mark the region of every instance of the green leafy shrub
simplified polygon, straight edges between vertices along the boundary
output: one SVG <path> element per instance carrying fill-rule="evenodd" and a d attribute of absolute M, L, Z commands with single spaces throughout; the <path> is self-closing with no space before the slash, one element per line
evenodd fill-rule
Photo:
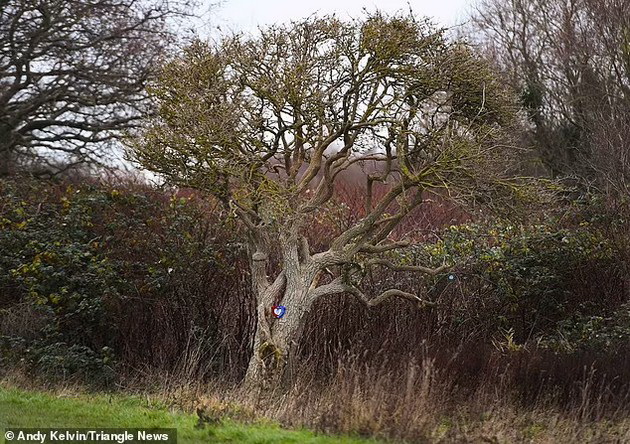
<path fill-rule="evenodd" d="M 438 264 L 444 262 L 455 264 L 451 281 L 443 276 L 430 280 L 426 290 L 433 299 L 438 301 L 449 317 L 446 321 L 451 332 L 490 336 L 502 331 L 512 330 L 515 341 L 523 343 L 544 332 L 552 331 L 563 321 L 577 314 L 587 315 L 601 312 L 622 301 L 623 293 L 620 276 L 622 272 L 614 249 L 607 238 L 586 223 L 574 228 L 559 228 L 555 222 L 543 225 L 517 226 L 505 223 L 460 225 L 448 228 L 438 242 L 403 253 L 399 260 Z"/>
<path fill-rule="evenodd" d="M 559 323 L 557 331 L 541 339 L 540 345 L 553 350 L 561 352 L 589 351 L 615 353 L 626 353 L 630 342 L 630 305 L 625 304 L 606 315 L 592 315 L 588 316 L 578 315 Z"/>
<path fill-rule="evenodd" d="M 129 366 L 157 366 L 173 372 L 190 352 L 192 341 L 197 348 L 195 372 L 208 372 L 208 361 L 229 351 L 221 349 L 218 331 L 222 310 L 229 301 L 225 295 L 244 282 L 234 270 L 239 264 L 241 252 L 224 227 L 212 224 L 213 206 L 192 196 L 174 196 L 138 188 L 122 189 L 86 184 L 78 186 L 27 180 L 22 182 L 0 181 L 0 351 L 5 362 L 19 363 L 48 376 L 78 377 L 100 383 L 111 381 L 117 363 Z"/>
<path fill-rule="evenodd" d="M 71 187 L 58 201 L 41 200 L 55 198 L 43 188 L 34 186 L 28 190 L 39 200 L 28 202 L 28 196 L 23 196 L 14 183 L 3 183 L 3 211 L 0 217 L 2 228 L 0 232 L 0 285 L 3 290 L 3 298 L 16 299 L 28 306 L 32 306 L 47 318 L 47 322 L 33 338 L 16 349 L 23 351 L 20 361 L 37 368 L 51 370 L 55 374 L 95 374 L 99 380 L 110 370 L 95 350 L 101 350 L 112 336 L 114 327 L 106 308 L 107 300 L 117 297 L 121 282 L 121 277 L 93 238 L 93 214 L 96 209 L 107 205 L 107 197 L 96 193 L 75 192 Z M 4 331 L 5 338 L 14 339 L 10 342 L 14 348 L 21 343 L 13 331 Z"/>
<path fill-rule="evenodd" d="M 107 386 L 115 380 L 116 375 L 113 365 L 114 357 L 110 348 L 106 346 L 99 350 L 94 350 L 89 347 L 76 344 L 68 344 L 64 342 L 54 342 L 52 337 L 46 337 L 32 341 L 28 341 L 21 337 L 9 336 L 2 336 L 0 340 L 0 353 L 12 363 L 18 363 L 40 375 L 45 375 L 47 380 L 59 380 L 77 379 L 102 386 Z"/>

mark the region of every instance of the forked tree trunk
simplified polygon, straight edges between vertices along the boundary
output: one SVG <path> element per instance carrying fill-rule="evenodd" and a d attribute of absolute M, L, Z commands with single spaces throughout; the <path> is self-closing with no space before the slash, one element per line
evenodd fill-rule
<path fill-rule="evenodd" d="M 264 308 L 265 316 L 270 320 L 269 325 L 272 338 L 268 338 L 262 325 L 264 321 L 260 319 L 262 310 L 259 309 L 259 317 L 254 340 L 253 355 L 249 363 L 245 379 L 246 384 L 253 385 L 266 389 L 273 388 L 274 384 L 279 384 L 286 377 L 292 377 L 296 362 L 297 342 L 304 328 L 306 314 L 306 310 L 296 310 L 296 305 L 291 301 L 297 301 L 300 297 L 286 293 L 282 303 L 287 307 L 287 311 L 283 319 L 275 319 L 271 317 L 271 310 Z"/>
<path fill-rule="evenodd" d="M 295 236 L 288 236 L 282 243 L 284 267 L 281 276 L 282 280 L 266 286 L 259 283 L 267 277 L 262 275 L 262 268 L 266 266 L 266 257 L 254 255 L 252 262 L 252 271 L 254 290 L 257 295 L 257 311 L 258 317 L 252 354 L 245 378 L 245 383 L 267 389 L 271 388 L 287 376 L 293 376 L 298 341 L 304 329 L 306 316 L 313 302 L 308 295 L 318 271 L 312 264 L 301 263 L 298 252 L 298 243 Z M 272 308 L 276 303 L 286 306 L 286 312 L 280 320 L 273 317 Z"/>
<path fill-rule="evenodd" d="M 365 228 L 360 226 L 337 238 L 327 251 L 310 255 L 307 238 L 299 236 L 298 223 L 294 224 L 279 237 L 282 270 L 271 283 L 267 277 L 270 239 L 254 229 L 250 245 L 252 281 L 257 307 L 258 316 L 252 356 L 246 373 L 245 384 L 268 389 L 279 383 L 283 375 L 295 376 L 297 343 L 304 329 L 307 314 L 316 300 L 324 295 L 344 293 L 352 294 L 369 307 L 375 306 L 393 297 L 398 297 L 413 301 L 420 307 L 435 304 L 410 293 L 396 289 L 389 289 L 370 299 L 351 283 L 350 278 L 356 267 L 350 266 L 336 277 L 332 277 L 327 283 L 319 285 L 319 277 L 332 266 L 349 264 L 353 256 L 361 250 L 376 253 L 407 246 L 408 242 L 395 242 L 379 246 L 359 243 L 348 247 L 342 247 L 354 237 L 364 234 Z M 446 269 L 446 264 L 434 269 L 426 267 L 406 265 L 398 266 L 385 259 L 373 259 L 371 263 L 383 265 L 397 271 L 416 271 L 434 275 Z M 275 319 L 271 311 L 276 304 L 284 305 L 287 309 L 282 319 Z M 386 201 L 375 214 L 380 214 L 388 206 Z"/>

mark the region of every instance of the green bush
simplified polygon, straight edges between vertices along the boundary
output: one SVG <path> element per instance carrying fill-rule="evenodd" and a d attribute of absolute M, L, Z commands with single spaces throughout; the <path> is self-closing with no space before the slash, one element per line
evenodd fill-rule
<path fill-rule="evenodd" d="M 630 342 L 630 305 L 625 304 L 606 315 L 594 315 L 588 316 L 578 315 L 559 323 L 557 331 L 543 338 L 539 342 L 541 346 L 560 352 L 591 351 L 598 352 L 605 351 L 609 353 L 626 353 Z"/>
<path fill-rule="evenodd" d="M 39 200 L 43 197 L 54 198 L 43 188 L 34 186 L 28 190 L 38 197 L 37 201 L 26 201 L 13 183 L 2 183 L 3 212 L 0 216 L 0 288 L 4 289 L 3 299 L 8 297 L 34 307 L 47 318 L 47 322 L 31 342 L 22 341 L 10 331 L 5 331 L 5 342 L 23 353 L 20 361 L 39 368 L 55 369 L 54 374 L 94 373 L 100 379 L 108 370 L 104 361 L 95 350 L 101 350 L 113 334 L 113 325 L 105 307 L 108 299 L 118 297 L 118 290 L 121 286 L 121 277 L 93 237 L 94 211 L 108 205 L 108 197 L 101 193 L 76 191 L 71 188 L 57 201 Z"/>
<path fill-rule="evenodd" d="M 0 181 L 0 351 L 5 363 L 18 363 L 49 376 L 78 377 L 100 383 L 111 381 L 117 360 L 132 365 L 160 363 L 172 367 L 178 363 L 193 334 L 210 347 L 220 342 L 217 331 L 218 314 L 212 310 L 217 303 L 211 296 L 220 297 L 231 289 L 229 279 L 216 279 L 219 273 L 232 273 L 241 252 L 219 225 L 211 226 L 210 208 L 201 201 L 138 189 L 121 189 L 85 184 L 77 186 L 26 180 L 22 182 Z"/>
<path fill-rule="evenodd" d="M 44 375 L 48 381 L 55 380 L 61 380 L 76 379 L 101 386 L 108 386 L 115 380 L 116 376 L 113 365 L 114 357 L 111 349 L 106 346 L 96 351 L 89 347 L 76 344 L 68 344 L 64 342 L 54 342 L 54 335 L 30 341 L 20 337 L 10 336 L 0 336 L 0 353 L 10 362 L 14 364 L 18 363 L 39 375 Z"/>
<path fill-rule="evenodd" d="M 512 331 L 515 340 L 522 343 L 543 333 L 555 330 L 561 322 L 578 314 L 587 315 L 607 310 L 621 297 L 622 289 L 620 278 L 621 271 L 614 249 L 606 237 L 586 223 L 574 228 L 558 228 L 558 224 L 552 221 L 545 225 L 517 226 L 505 223 L 459 225 L 448 228 L 436 243 L 417 248 L 402 255 L 402 261 L 438 264 L 444 262 L 454 264 L 453 281 L 440 277 L 431 280 L 426 290 L 434 300 L 438 300 L 448 315 L 449 331 L 469 334 L 473 332 L 486 337 L 501 331 Z"/>

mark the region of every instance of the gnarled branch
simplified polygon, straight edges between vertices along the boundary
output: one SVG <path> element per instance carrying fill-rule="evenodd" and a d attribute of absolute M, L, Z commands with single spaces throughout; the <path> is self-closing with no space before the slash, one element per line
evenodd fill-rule
<path fill-rule="evenodd" d="M 435 302 L 425 300 L 416 295 L 397 289 L 389 289 L 374 298 L 369 298 L 360 290 L 355 286 L 347 283 L 344 277 L 339 276 L 329 283 L 316 288 L 310 291 L 309 297 L 315 299 L 321 296 L 332 294 L 346 293 L 351 294 L 358 298 L 366 305 L 370 307 L 376 306 L 393 297 L 399 297 L 416 302 L 421 306 L 436 306 Z"/>
<path fill-rule="evenodd" d="M 388 243 L 390 244 L 369 245 L 365 245 L 360 248 L 359 252 L 372 254 L 376 254 L 385 252 L 390 251 L 395 249 L 406 248 L 410 246 L 412 242 L 406 241 L 397 241 L 399 242 Z"/>
<path fill-rule="evenodd" d="M 385 291 L 375 298 L 369 298 L 357 288 L 353 286 L 347 285 L 347 292 L 352 294 L 361 300 L 366 306 L 371 307 L 376 306 L 393 297 L 399 297 L 416 302 L 422 307 L 427 306 L 436 306 L 435 302 L 425 300 L 413 294 L 397 289 L 390 289 Z"/>
<path fill-rule="evenodd" d="M 448 265 L 444 264 L 439 267 L 435 268 L 431 268 L 422 266 L 406 265 L 398 265 L 386 259 L 380 258 L 370 260 L 367 264 L 368 266 L 377 265 L 381 265 L 386 267 L 394 271 L 403 271 L 420 272 L 431 275 L 436 275 L 448 269 Z"/>

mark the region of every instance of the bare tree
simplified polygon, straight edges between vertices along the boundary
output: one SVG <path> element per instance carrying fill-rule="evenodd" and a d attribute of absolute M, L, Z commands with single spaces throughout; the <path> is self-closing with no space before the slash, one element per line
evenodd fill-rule
<path fill-rule="evenodd" d="M 627 204 L 630 191 L 630 0 L 586 0 L 589 15 L 593 25 L 592 37 L 598 41 L 598 55 L 594 68 L 602 79 L 602 86 L 595 91 L 597 95 L 591 106 L 592 114 L 588 123 L 591 154 L 587 161 L 601 190 L 616 201 L 623 201 Z"/>
<path fill-rule="evenodd" d="M 152 90 L 159 103 L 159 116 L 149 124 L 142 138 L 132 143 L 133 154 L 145 167 L 164 176 L 169 183 L 206 190 L 224 203 L 226 209 L 248 227 L 252 281 L 257 302 L 258 322 L 247 381 L 267 381 L 292 361 L 294 345 L 303 330 L 307 312 L 316 300 L 326 295 L 344 293 L 374 307 L 391 298 L 403 298 L 420 307 L 433 303 L 420 296 L 392 288 L 375 296 L 357 286 L 358 274 L 372 267 L 386 267 L 396 271 L 437 274 L 446 268 L 397 262 L 393 251 L 409 246 L 409 240 L 390 236 L 399 223 L 432 192 L 474 203 L 510 194 L 514 187 L 501 176 L 510 161 L 504 146 L 496 142 L 502 126 L 512 121 L 511 99 L 489 68 L 463 44 L 447 41 L 443 33 L 411 15 L 385 16 L 378 13 L 350 23 L 329 17 L 264 29 L 257 38 L 232 37 L 217 44 L 195 43 L 181 57 L 168 65 Z M 369 165 L 371 173 L 365 173 L 365 216 L 333 239 L 326 251 L 313 251 L 304 235 L 312 218 L 328 210 L 339 176 L 352 165 Z M 275 319 L 270 309 L 280 303 L 288 309 L 283 319 Z M 280 258 L 277 271 L 270 262 L 274 253 Z M 377 183 L 382 192 L 373 192 Z"/>
<path fill-rule="evenodd" d="M 184 13 L 188 2 L 127 0 L 0 0 L 0 175 L 7 175 L 16 165 L 31 162 L 49 163 L 53 167 L 88 162 L 100 163 L 107 152 L 107 145 L 119 137 L 122 131 L 136 126 L 139 118 L 146 114 L 148 104 L 145 85 L 167 49 L 175 40 L 169 29 L 169 20 Z"/>
<path fill-rule="evenodd" d="M 484 45 L 486 51 L 502 69 L 510 84 L 521 93 L 522 103 L 527 108 L 533 128 L 531 133 L 534 145 L 539 149 L 542 159 L 555 176 L 576 173 L 587 178 L 605 167 L 598 162 L 611 157 L 606 152 L 608 143 L 598 143 L 604 127 L 618 118 L 623 120 L 630 109 L 630 33 L 630 0 L 483 0 L 473 16 L 472 39 Z M 618 165 L 611 170 L 609 164 L 608 171 L 628 169 L 628 166 Z M 627 159 L 627 154 L 616 159 Z"/>

